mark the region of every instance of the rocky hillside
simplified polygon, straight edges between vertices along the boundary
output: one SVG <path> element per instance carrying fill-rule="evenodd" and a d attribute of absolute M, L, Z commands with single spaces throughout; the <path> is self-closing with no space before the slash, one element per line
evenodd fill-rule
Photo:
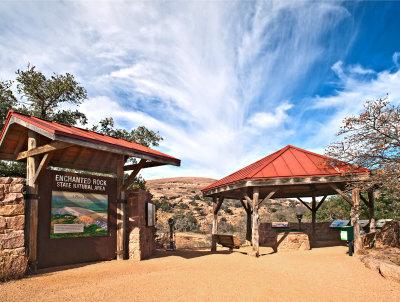
<path fill-rule="evenodd" d="M 167 232 L 168 228 L 167 220 L 171 217 L 175 218 L 177 230 L 184 232 L 199 231 L 205 233 L 210 233 L 212 221 L 212 203 L 210 198 L 204 199 L 200 189 L 216 181 L 216 179 L 196 177 L 182 177 L 178 178 L 171 178 L 148 180 L 146 185 L 152 195 L 157 208 L 157 229 L 161 232 Z M 233 200 L 225 200 L 222 205 L 219 214 L 220 218 L 219 223 L 219 232 L 226 233 L 244 234 L 245 230 L 246 222 L 245 212 L 239 201 Z M 297 221 L 294 214 L 300 211 L 306 211 L 306 208 L 298 201 L 287 199 L 277 199 L 264 206 L 260 210 L 260 222 L 283 221 Z"/>

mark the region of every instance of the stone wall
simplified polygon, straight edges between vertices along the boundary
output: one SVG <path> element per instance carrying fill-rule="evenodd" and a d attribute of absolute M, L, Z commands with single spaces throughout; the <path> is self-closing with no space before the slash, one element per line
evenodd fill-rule
<path fill-rule="evenodd" d="M 330 222 L 317 222 L 316 225 L 316 241 L 325 241 L 334 242 L 338 244 L 344 244 L 340 239 L 340 229 L 329 228 Z M 271 223 L 260 223 L 259 231 L 260 245 L 266 246 L 270 246 L 270 247 L 274 246 L 276 238 L 279 228 L 272 228 Z M 311 238 L 312 232 L 312 223 L 302 223 L 301 226 Z M 289 223 L 289 229 L 298 229 L 298 223 Z"/>
<path fill-rule="evenodd" d="M 127 247 L 129 259 L 140 260 L 145 259 L 151 256 L 155 247 L 155 239 L 154 241 L 155 227 L 146 227 L 146 202 L 151 202 L 151 194 L 145 191 L 138 189 L 127 191 L 126 193 L 127 203 Z"/>
<path fill-rule="evenodd" d="M 24 179 L 18 178 L 0 177 L 0 280 L 4 280 L 21 277 L 26 272 L 27 261 L 24 244 L 24 226 L 25 225 L 23 187 Z"/>

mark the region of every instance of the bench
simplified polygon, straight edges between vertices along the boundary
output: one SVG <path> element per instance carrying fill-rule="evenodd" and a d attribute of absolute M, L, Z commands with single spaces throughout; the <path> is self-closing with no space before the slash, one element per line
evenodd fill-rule
<path fill-rule="evenodd" d="M 240 243 L 237 237 L 233 235 L 227 235 L 217 234 L 212 235 L 214 236 L 216 243 L 228 248 L 231 250 L 233 250 L 233 248 L 238 249 L 240 248 Z"/>

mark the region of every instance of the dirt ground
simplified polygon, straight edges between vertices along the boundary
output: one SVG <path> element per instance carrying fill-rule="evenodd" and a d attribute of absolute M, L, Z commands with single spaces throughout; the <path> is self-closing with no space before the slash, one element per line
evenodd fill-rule
<path fill-rule="evenodd" d="M 368 269 L 355 257 L 346 256 L 346 246 L 315 248 L 310 251 L 272 253 L 271 248 L 261 248 L 261 257 L 255 258 L 245 255 L 247 248 L 230 252 L 220 247 L 218 252 L 213 254 L 205 250 L 191 250 L 171 252 L 157 251 L 153 258 L 142 262 L 124 261 L 114 261 L 95 263 L 44 270 L 37 275 L 0 284 L 0 301 L 147 301 L 364 301 L 400 301 L 400 284 L 386 280 L 377 273 Z"/>

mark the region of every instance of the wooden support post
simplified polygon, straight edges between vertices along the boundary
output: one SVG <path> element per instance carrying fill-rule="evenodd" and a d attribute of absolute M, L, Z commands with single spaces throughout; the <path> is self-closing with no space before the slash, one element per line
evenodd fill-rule
<path fill-rule="evenodd" d="M 216 211 L 217 203 L 217 197 L 215 196 L 213 196 L 213 214 L 212 233 L 212 242 L 211 251 L 214 252 L 216 251 L 216 240 L 214 235 L 218 233 L 218 211 Z"/>
<path fill-rule="evenodd" d="M 259 255 L 259 216 L 258 212 L 259 204 L 259 190 L 256 186 L 253 190 L 253 203 L 252 210 L 253 210 L 252 217 L 252 251 L 251 255 L 254 256 L 258 257 Z"/>
<path fill-rule="evenodd" d="M 246 230 L 246 245 L 251 245 L 252 233 L 252 212 L 251 207 L 248 203 L 247 201 L 243 201 L 241 198 L 240 201 L 246 212 L 247 219 Z"/>
<path fill-rule="evenodd" d="M 360 233 L 359 214 L 360 196 L 360 189 L 356 188 L 358 189 L 353 189 L 352 194 L 352 200 L 353 204 L 351 212 L 351 224 L 354 228 L 354 250 L 355 252 L 362 247 L 362 245 Z"/>
<path fill-rule="evenodd" d="M 34 180 L 38 164 L 38 160 L 33 156 L 29 156 L 27 159 L 27 164 L 26 187 L 27 197 L 26 206 L 28 218 L 27 218 L 28 252 L 28 259 L 30 267 L 32 271 L 37 271 L 37 240 L 38 218 L 38 187 L 35 183 Z M 37 134 L 31 130 L 28 130 L 28 151 L 37 148 Z"/>
<path fill-rule="evenodd" d="M 314 194 L 313 193 L 312 200 L 312 208 L 311 206 L 312 212 L 312 240 L 315 241 L 316 241 L 316 225 L 315 227 L 316 219 L 316 210 L 317 212 L 316 203 L 316 198 Z"/>
<path fill-rule="evenodd" d="M 372 190 L 370 190 L 368 191 L 369 209 L 369 216 L 370 228 L 370 232 L 374 232 L 376 231 L 375 224 L 375 220 L 374 199 L 374 195 Z"/>
<path fill-rule="evenodd" d="M 123 260 L 125 256 L 125 248 L 126 226 L 126 204 L 120 201 L 117 205 L 117 260 Z M 123 172 L 124 160 L 124 156 L 120 154 L 117 163 L 117 193 L 117 200 L 121 201 L 125 198 L 123 188 L 124 170 Z"/>

